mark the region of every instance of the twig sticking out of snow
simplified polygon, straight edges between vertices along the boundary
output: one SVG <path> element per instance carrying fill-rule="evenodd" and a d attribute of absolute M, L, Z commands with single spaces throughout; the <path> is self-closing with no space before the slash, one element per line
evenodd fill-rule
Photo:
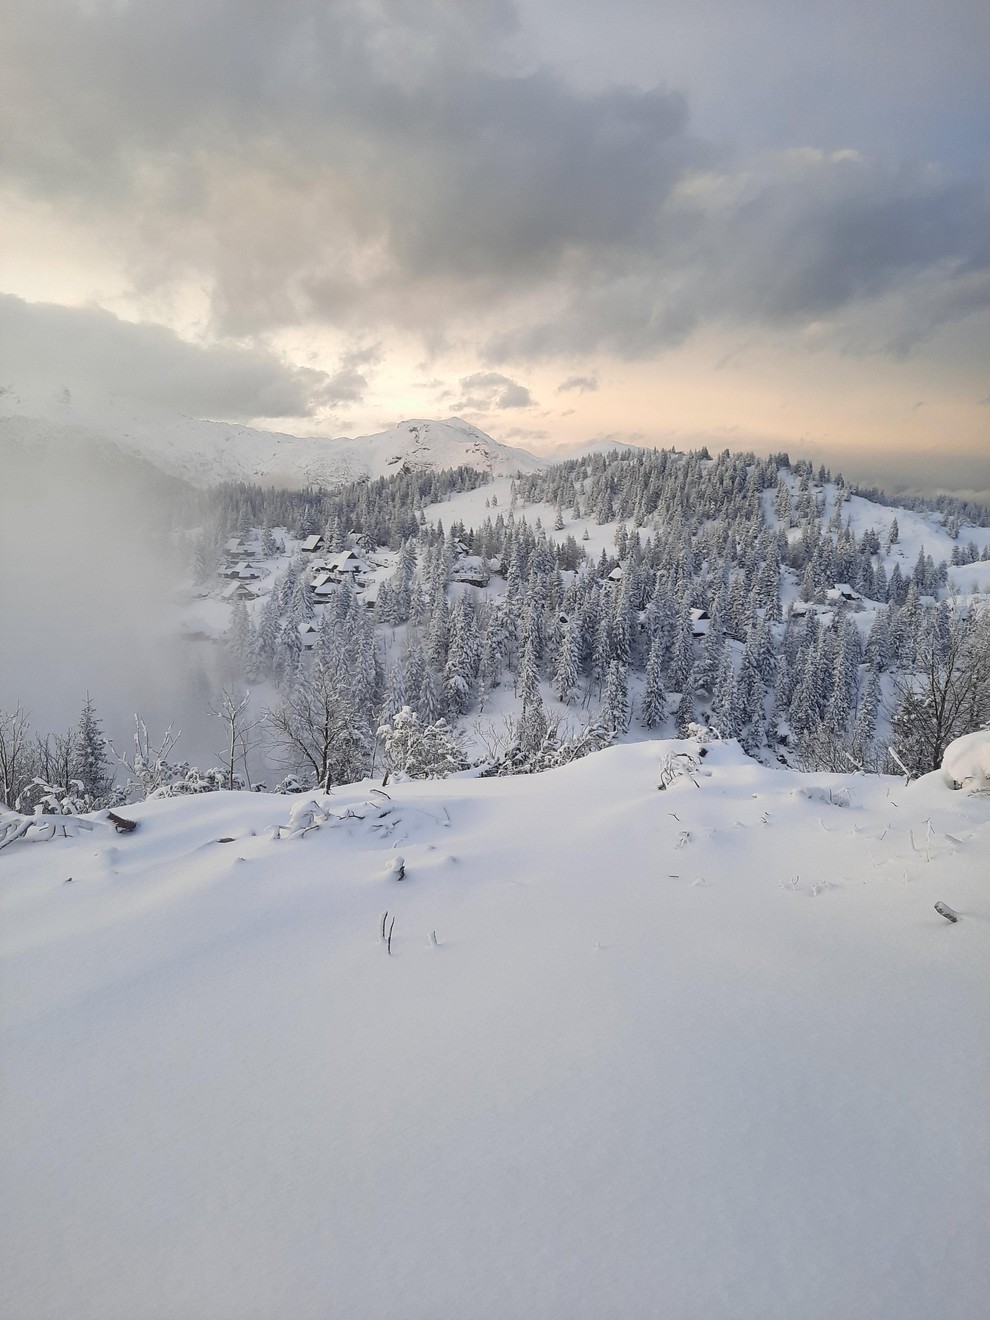
<path fill-rule="evenodd" d="M 911 781 L 912 775 L 905 765 L 903 761 L 892 747 L 888 747 L 888 752 L 892 758 L 906 776 L 906 782 Z"/>
<path fill-rule="evenodd" d="M 390 913 L 387 910 L 382 913 L 380 931 L 380 940 L 385 944 L 387 953 L 391 955 L 391 942 L 395 919 L 394 915 L 389 919 Z"/>

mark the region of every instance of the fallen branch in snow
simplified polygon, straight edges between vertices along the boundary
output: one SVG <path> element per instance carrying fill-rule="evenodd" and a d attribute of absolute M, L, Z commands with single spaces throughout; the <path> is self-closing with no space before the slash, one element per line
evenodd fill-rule
<path fill-rule="evenodd" d="M 36 813 L 30 816 L 23 815 L 0 804 L 0 850 L 27 836 L 33 831 L 44 841 L 52 839 L 60 832 L 65 837 L 72 837 L 78 830 L 93 831 L 95 823 L 75 815 L 57 815 Z"/>
<path fill-rule="evenodd" d="M 110 810 L 107 816 L 107 821 L 113 825 L 118 833 L 130 833 L 138 828 L 138 822 L 122 817 Z"/>
<path fill-rule="evenodd" d="M 672 754 L 667 754 L 660 763 L 658 789 L 662 791 L 668 789 L 677 779 L 686 778 L 697 788 L 701 788 L 695 776 L 700 772 L 700 758 L 687 752 Z"/>

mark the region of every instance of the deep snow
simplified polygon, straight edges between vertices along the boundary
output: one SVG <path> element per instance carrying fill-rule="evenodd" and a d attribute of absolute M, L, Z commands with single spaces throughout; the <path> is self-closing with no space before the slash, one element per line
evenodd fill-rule
<path fill-rule="evenodd" d="M 730 744 L 713 746 L 698 774 L 657 792 L 659 760 L 685 745 L 653 742 L 617 747 L 541 777 L 392 784 L 383 799 L 366 782 L 315 800 L 331 819 L 302 837 L 273 839 L 294 799 L 222 793 L 129 807 L 139 831 L 14 845 L 0 853 L 3 1098 L 2 1313 L 20 1320 L 246 1320 L 250 1317 L 663 1317 L 667 1320 L 978 1320 L 990 1294 L 988 895 L 990 798 L 950 790 L 940 773 L 919 781 L 795 774 L 758 767 Z M 384 911 L 395 917 L 391 957 L 379 940 Z M 932 910 L 940 899 L 962 915 L 952 926 Z"/>

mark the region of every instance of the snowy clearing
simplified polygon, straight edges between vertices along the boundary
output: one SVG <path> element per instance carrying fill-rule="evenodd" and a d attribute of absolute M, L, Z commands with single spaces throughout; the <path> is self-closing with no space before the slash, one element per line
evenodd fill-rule
<path fill-rule="evenodd" d="M 731 744 L 713 745 L 696 770 L 657 792 L 660 762 L 691 747 L 656 741 L 619 747 L 539 777 L 355 786 L 315 797 L 305 832 L 284 838 L 295 798 L 225 793 L 132 806 L 139 830 L 119 838 L 103 825 L 75 839 L 15 843 L 1 855 L 4 1098 L 2 1270 L 5 1314 L 20 1320 L 242 1320 L 246 1317 L 699 1317 L 703 1320 L 977 1320 L 990 1293 L 988 898 L 989 800 L 949 788 L 937 772 L 907 787 L 895 779 L 790 774 L 757 766 Z M 952 925 L 933 910 L 941 899 L 960 915 Z"/>

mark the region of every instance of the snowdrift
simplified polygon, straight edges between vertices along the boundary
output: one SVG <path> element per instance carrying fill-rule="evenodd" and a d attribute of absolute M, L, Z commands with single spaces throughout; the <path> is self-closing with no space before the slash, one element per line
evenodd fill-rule
<path fill-rule="evenodd" d="M 982 791 L 990 790 L 990 730 L 985 729 L 973 732 L 954 740 L 947 748 L 942 761 L 942 773 L 951 787 Z"/>
<path fill-rule="evenodd" d="M 356 786 L 307 800 L 220 793 L 129 808 L 140 828 L 119 838 L 101 823 L 82 837 L 15 844 L 0 854 L 4 1087 L 2 1141 L 4 1313 L 20 1320 L 116 1320 L 368 1317 L 700 1317 L 704 1320 L 977 1320 L 990 1296 L 987 967 L 990 818 L 984 798 L 950 790 L 940 774 L 906 787 L 897 780 L 787 774 L 758 767 L 728 743 L 657 781 L 683 743 L 620 746 L 541 777 Z M 961 915 L 951 926 L 932 909 L 943 898 Z"/>

